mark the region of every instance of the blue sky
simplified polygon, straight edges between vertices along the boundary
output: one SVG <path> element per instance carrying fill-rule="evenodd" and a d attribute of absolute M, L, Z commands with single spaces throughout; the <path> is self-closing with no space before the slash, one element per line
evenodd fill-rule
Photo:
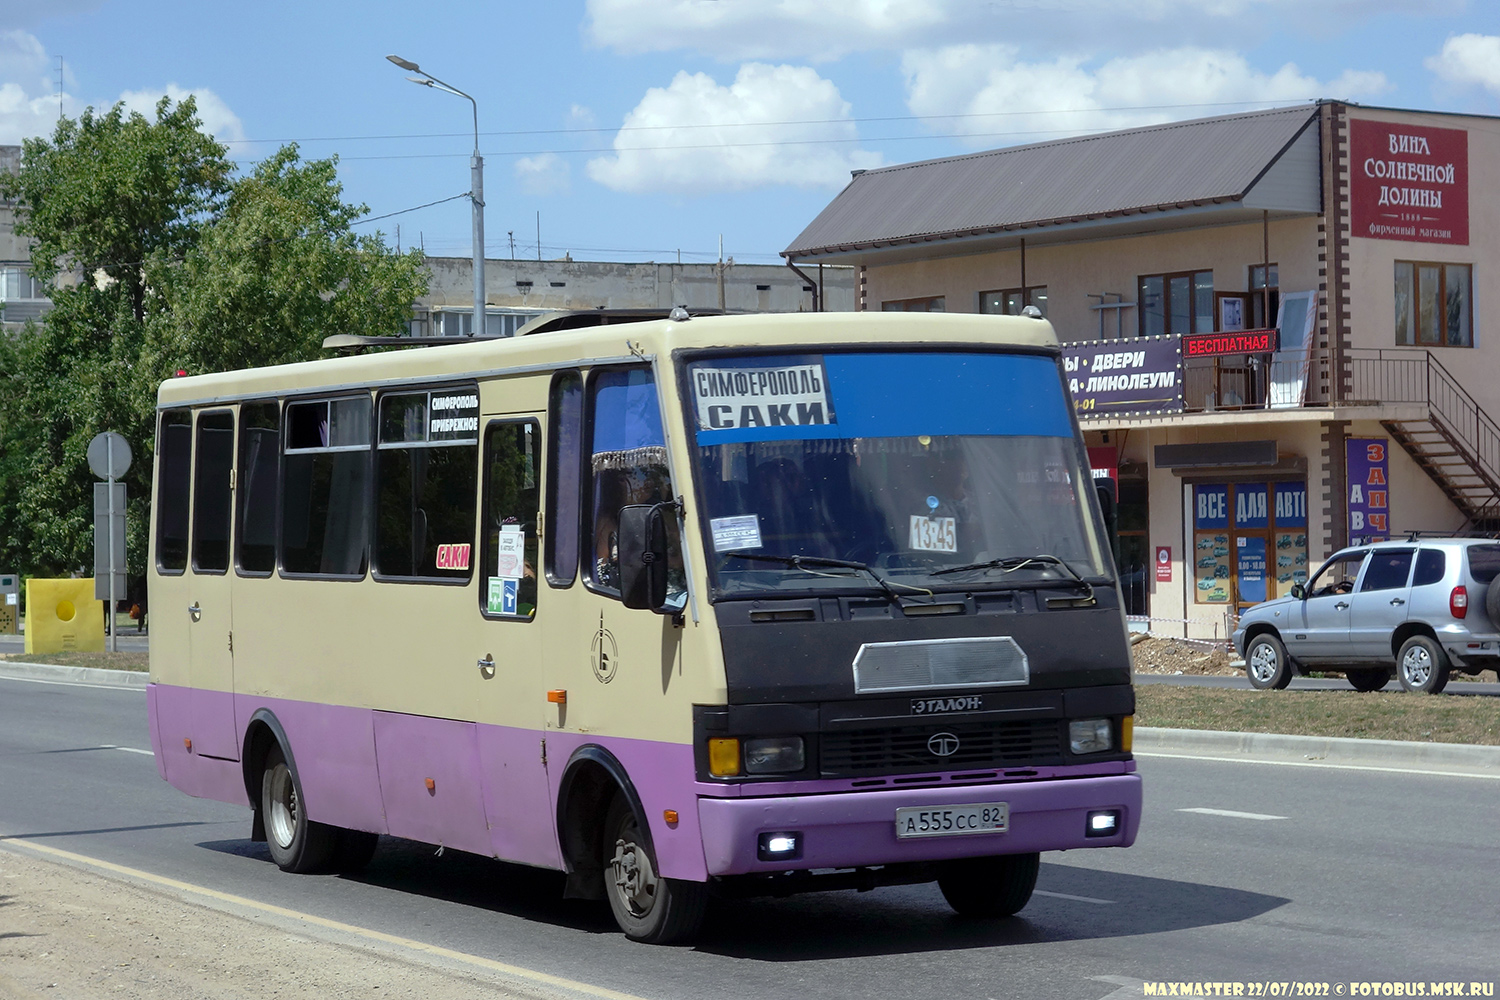
<path fill-rule="evenodd" d="M 1500 115 L 1500 4 L 1493 0 L 795 0 L 607 0 L 336 4 L 266 0 L 251 5 L 111 0 L 0 0 L 0 144 L 48 132 L 61 109 L 70 116 L 122 100 L 145 111 L 162 95 L 197 94 L 204 121 L 243 166 L 294 140 L 308 158 L 338 154 L 346 198 L 385 218 L 366 225 L 437 255 L 470 255 L 470 205 L 461 199 L 409 213 L 404 210 L 467 192 L 474 123 L 468 101 L 411 84 L 384 56 L 397 53 L 477 98 L 485 169 L 487 255 L 504 256 L 536 257 L 538 212 L 544 258 L 701 261 L 715 258 L 721 234 L 726 254 L 744 262 L 770 262 L 841 188 L 853 170 L 1066 135 L 1331 97 L 1389 106 Z"/>

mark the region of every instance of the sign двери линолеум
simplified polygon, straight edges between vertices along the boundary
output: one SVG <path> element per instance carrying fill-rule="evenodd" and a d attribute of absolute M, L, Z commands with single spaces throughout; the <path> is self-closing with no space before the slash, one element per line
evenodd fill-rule
<path fill-rule="evenodd" d="M 1183 407 L 1180 337 L 1167 335 L 1104 341 L 1075 342 L 1060 345 L 1068 387 L 1079 415 L 1182 412 Z"/>
<path fill-rule="evenodd" d="M 1357 237 L 1463 245 L 1469 244 L 1467 131 L 1355 119 L 1349 122 L 1351 235 Z"/>

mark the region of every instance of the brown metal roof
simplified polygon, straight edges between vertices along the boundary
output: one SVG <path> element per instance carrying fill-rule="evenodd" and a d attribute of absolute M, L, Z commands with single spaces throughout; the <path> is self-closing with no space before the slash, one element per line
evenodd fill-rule
<path fill-rule="evenodd" d="M 947 238 L 1135 212 L 1241 199 L 1319 112 L 1316 106 L 1303 105 L 1111 132 L 869 170 L 859 174 L 781 254 L 790 258 L 871 248 L 930 238 Z"/>

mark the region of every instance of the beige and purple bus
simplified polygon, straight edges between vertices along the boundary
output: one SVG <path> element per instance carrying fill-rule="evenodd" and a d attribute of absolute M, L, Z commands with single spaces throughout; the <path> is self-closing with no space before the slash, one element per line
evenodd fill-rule
<path fill-rule="evenodd" d="M 1112 561 L 1051 326 L 1039 318 L 897 314 L 690 316 L 622 321 L 605 313 L 537 320 L 518 337 L 368 352 L 309 363 L 172 379 L 160 387 L 151 551 L 151 737 L 162 777 L 185 793 L 250 806 L 253 834 L 287 872 L 361 869 L 383 834 L 565 872 L 566 895 L 607 900 L 626 935 L 649 943 L 686 939 L 699 927 L 708 898 L 932 882 L 959 913 L 1009 916 L 1029 901 L 1042 851 L 1131 845 L 1140 822 L 1141 784 L 1130 750 L 1134 702 L 1126 629 Z"/>

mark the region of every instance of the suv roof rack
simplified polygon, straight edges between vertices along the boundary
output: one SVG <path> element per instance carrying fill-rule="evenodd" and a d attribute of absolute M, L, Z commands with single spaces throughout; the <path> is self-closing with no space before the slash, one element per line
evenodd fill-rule
<path fill-rule="evenodd" d="M 1449 538 L 1500 539 L 1500 533 L 1487 531 L 1476 531 L 1467 527 L 1457 530 L 1433 529 L 1413 529 L 1405 532 L 1407 542 L 1414 542 L 1421 538 Z"/>

